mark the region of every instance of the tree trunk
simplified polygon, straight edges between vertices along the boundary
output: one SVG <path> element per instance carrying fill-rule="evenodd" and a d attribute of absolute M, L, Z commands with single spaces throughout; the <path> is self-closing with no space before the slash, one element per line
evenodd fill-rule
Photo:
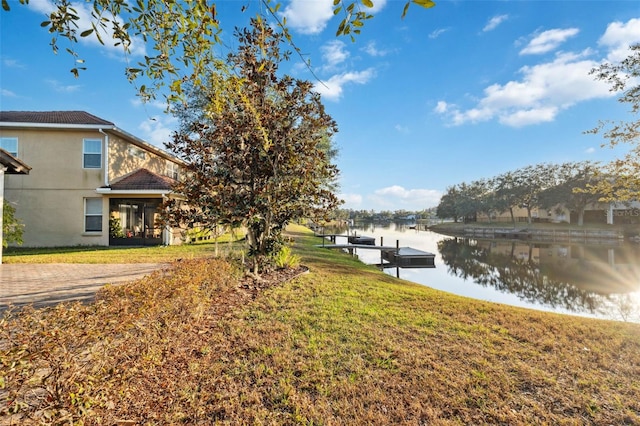
<path fill-rule="evenodd" d="M 251 225 L 247 226 L 247 241 L 249 248 L 254 254 L 249 257 L 253 260 L 252 269 L 252 273 L 257 276 L 259 273 L 259 252 L 260 248 L 259 244 L 258 239 Z"/>

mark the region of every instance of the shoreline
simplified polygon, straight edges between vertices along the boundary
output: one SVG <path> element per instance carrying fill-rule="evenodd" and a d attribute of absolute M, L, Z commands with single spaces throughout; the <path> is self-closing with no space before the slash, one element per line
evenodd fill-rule
<path fill-rule="evenodd" d="M 625 241 L 634 242 L 640 241 L 638 234 L 640 229 L 631 229 L 631 227 L 613 227 L 609 225 L 605 227 L 584 226 L 580 227 L 575 226 L 540 224 L 530 224 L 526 223 L 520 226 L 497 224 L 444 223 L 425 227 L 427 229 L 439 233 L 452 236 L 479 237 L 498 239 L 542 241 L 547 242 L 560 241 L 564 242 L 594 240 L 618 243 Z"/>

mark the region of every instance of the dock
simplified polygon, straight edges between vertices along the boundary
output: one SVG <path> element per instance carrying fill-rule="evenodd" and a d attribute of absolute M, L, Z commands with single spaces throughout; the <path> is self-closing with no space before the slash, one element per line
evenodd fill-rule
<path fill-rule="evenodd" d="M 366 236 L 362 236 L 338 234 L 320 234 L 316 236 L 323 238 L 323 244 L 317 246 L 322 248 L 347 250 L 352 256 L 355 249 L 379 250 L 381 254 L 381 267 L 416 268 L 435 268 L 435 254 L 409 247 L 399 247 L 399 241 L 396 241 L 396 246 L 385 246 L 381 237 L 380 246 L 375 245 L 375 238 Z M 341 237 L 347 238 L 347 244 L 336 244 L 336 238 Z M 333 244 L 324 244 L 327 237 Z"/>
<path fill-rule="evenodd" d="M 435 268 L 435 254 L 416 249 L 409 247 L 398 247 L 400 248 L 389 250 L 382 250 L 382 258 L 390 264 L 404 268 Z"/>
<path fill-rule="evenodd" d="M 371 237 L 363 236 L 351 235 L 353 236 L 348 236 L 348 242 L 351 244 L 368 245 L 375 246 L 375 238 Z"/>
<path fill-rule="evenodd" d="M 529 239 L 531 236 L 530 232 L 526 229 L 515 229 L 511 230 L 507 229 L 505 230 L 495 230 L 494 233 L 495 238 L 518 239 Z"/>

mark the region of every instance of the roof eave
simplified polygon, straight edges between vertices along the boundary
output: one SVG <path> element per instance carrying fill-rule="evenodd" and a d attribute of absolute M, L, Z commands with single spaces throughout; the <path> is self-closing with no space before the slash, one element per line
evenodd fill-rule
<path fill-rule="evenodd" d="M 99 194 L 110 195 L 166 195 L 173 192 L 171 190 L 161 189 L 156 189 L 138 190 L 134 189 L 130 190 L 113 190 L 110 188 L 105 188 L 101 187 L 96 189 L 95 192 Z"/>
<path fill-rule="evenodd" d="M 6 174 L 29 174 L 29 172 L 32 168 L 25 163 L 19 159 L 10 154 L 6 151 L 0 148 L 0 163 L 7 168 Z"/>
<path fill-rule="evenodd" d="M 114 129 L 117 127 L 114 125 L 102 124 L 75 124 L 53 123 L 44 123 L 22 122 L 0 122 L 0 127 L 15 128 L 40 128 L 47 129 L 45 128 L 66 129 L 91 130 L 105 130 Z"/>

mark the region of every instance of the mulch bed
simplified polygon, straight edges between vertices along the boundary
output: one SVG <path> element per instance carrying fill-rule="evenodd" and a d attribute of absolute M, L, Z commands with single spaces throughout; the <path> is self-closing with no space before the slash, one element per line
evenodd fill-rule
<path fill-rule="evenodd" d="M 214 301 L 211 311 L 220 316 L 223 316 L 254 299 L 262 292 L 266 290 L 283 284 L 303 274 L 308 273 L 309 269 L 305 266 L 300 266 L 293 268 L 279 269 L 261 273 L 258 278 L 252 274 L 246 273 L 238 280 L 238 285 L 226 292 L 221 293 Z"/>

